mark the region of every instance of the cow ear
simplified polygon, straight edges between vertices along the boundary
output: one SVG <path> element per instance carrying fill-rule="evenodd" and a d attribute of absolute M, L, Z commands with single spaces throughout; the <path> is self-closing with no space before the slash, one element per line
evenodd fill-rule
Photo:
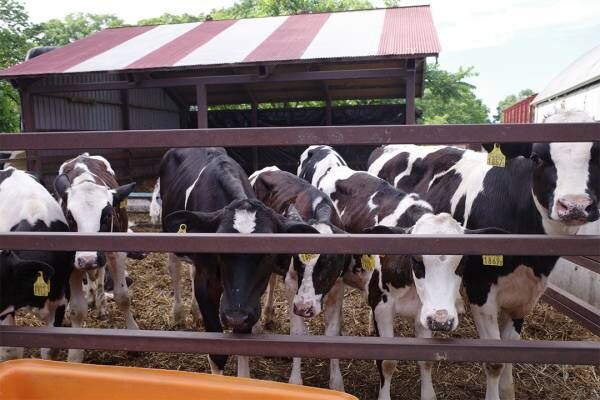
<path fill-rule="evenodd" d="M 488 228 L 474 229 L 476 230 L 465 229 L 464 233 L 467 234 L 508 234 L 512 233 L 508 231 L 500 228 L 492 227 L 486 227 Z"/>
<path fill-rule="evenodd" d="M 136 184 L 137 183 L 133 182 L 116 188 L 111 190 L 111 191 L 113 195 L 113 206 L 117 206 L 118 205 L 128 197 L 134 189 Z"/>
<path fill-rule="evenodd" d="M 71 187 L 71 183 L 68 177 L 64 174 L 60 174 L 62 175 L 58 175 L 54 181 L 54 188 L 57 195 L 66 203 L 68 197 L 68 193 Z"/>
<path fill-rule="evenodd" d="M 487 143 L 482 145 L 488 153 L 492 151 L 495 145 L 499 146 L 500 149 L 507 159 L 510 159 L 522 156 L 526 158 L 529 158 L 532 152 L 533 145 L 530 143 L 503 143 L 497 144 L 491 143 Z"/>
<path fill-rule="evenodd" d="M 369 234 L 405 234 L 410 233 L 410 228 L 392 227 L 380 225 L 375 225 L 375 226 L 368 228 L 364 229 L 362 233 Z"/>
<path fill-rule="evenodd" d="M 177 211 L 170 214 L 166 217 L 163 226 L 163 230 L 166 232 L 175 233 L 183 230 L 187 232 L 198 233 L 215 233 L 220 225 L 223 213 L 221 209 L 217 211 L 206 213 L 205 212 Z"/>

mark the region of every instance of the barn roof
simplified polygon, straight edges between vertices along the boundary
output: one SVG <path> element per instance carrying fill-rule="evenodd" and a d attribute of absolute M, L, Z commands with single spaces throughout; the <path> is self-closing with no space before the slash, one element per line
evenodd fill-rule
<path fill-rule="evenodd" d="M 0 77 L 12 78 L 41 75 L 109 71 L 168 70 L 230 65 L 244 65 L 287 62 L 371 60 L 431 56 L 440 53 L 440 44 L 432 18 L 429 6 L 415 6 L 394 8 L 331 13 L 324 13 L 232 20 L 224 20 L 168 25 L 126 27 L 106 29 L 0 72 Z"/>
<path fill-rule="evenodd" d="M 551 81 L 541 93 L 534 99 L 533 104 L 538 104 L 551 99 L 571 92 L 600 80 L 600 44 L 576 60 Z"/>

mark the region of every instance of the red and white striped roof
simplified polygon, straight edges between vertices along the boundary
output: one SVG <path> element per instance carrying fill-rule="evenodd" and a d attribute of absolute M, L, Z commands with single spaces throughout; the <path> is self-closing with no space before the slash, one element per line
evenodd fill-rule
<path fill-rule="evenodd" d="M 142 26 L 106 29 L 70 44 L 0 72 L 0 76 L 7 77 L 53 74 L 129 70 L 177 68 L 231 64 L 322 59 L 340 59 L 383 56 L 415 56 L 437 55 L 440 51 L 439 41 L 428 5 L 387 9 L 298 15 L 151 26 Z"/>

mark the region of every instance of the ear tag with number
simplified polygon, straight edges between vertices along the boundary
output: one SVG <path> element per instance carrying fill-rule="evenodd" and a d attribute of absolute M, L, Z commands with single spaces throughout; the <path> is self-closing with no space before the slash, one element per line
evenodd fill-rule
<path fill-rule="evenodd" d="M 126 198 L 120 202 L 119 207 L 119 208 L 123 209 L 126 209 L 128 205 L 128 199 Z"/>
<path fill-rule="evenodd" d="M 43 277 L 43 273 L 42 271 L 38 271 L 37 273 L 38 275 L 36 280 L 33 286 L 33 290 L 34 296 L 41 297 L 47 297 L 50 291 L 50 280 L 46 283 Z"/>
<path fill-rule="evenodd" d="M 495 142 L 494 147 L 487 157 L 487 164 L 495 167 L 499 167 L 504 168 L 505 166 L 506 161 L 506 157 L 502 152 L 498 144 L 496 143 Z"/>
<path fill-rule="evenodd" d="M 376 264 L 374 255 L 369 255 L 365 254 L 361 256 L 361 267 L 366 271 L 373 271 L 375 268 L 375 264 Z"/>
<path fill-rule="evenodd" d="M 503 260 L 503 255 L 482 255 L 483 263 L 483 265 L 490 266 L 502 266 L 504 265 Z"/>
<path fill-rule="evenodd" d="M 179 234 L 182 234 L 187 233 L 187 225 L 185 224 L 180 224 L 178 231 Z"/>
<path fill-rule="evenodd" d="M 317 254 L 310 254 L 306 253 L 308 254 L 299 254 L 298 256 L 300 260 L 303 264 L 308 264 L 318 256 Z"/>

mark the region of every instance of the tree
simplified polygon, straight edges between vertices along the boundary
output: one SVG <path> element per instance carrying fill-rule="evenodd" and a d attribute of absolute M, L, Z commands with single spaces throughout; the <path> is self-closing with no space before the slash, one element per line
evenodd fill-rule
<path fill-rule="evenodd" d="M 455 73 L 443 70 L 436 64 L 428 64 L 425 75 L 425 90 L 422 98 L 416 100 L 416 105 L 423 111 L 421 123 L 433 124 L 484 123 L 489 122 L 488 117 L 489 110 L 474 93 L 475 86 L 466 82 L 466 79 L 477 75 L 471 67 L 465 69 L 461 68 Z"/>
<path fill-rule="evenodd" d="M 230 7 L 212 10 L 210 14 L 214 19 L 230 19 L 285 15 L 290 15 L 302 13 L 327 12 L 371 8 L 373 7 L 369 0 L 241 0 Z"/>
<path fill-rule="evenodd" d="M 29 17 L 21 3 L 15 0 L 0 0 L 0 70 L 22 61 L 27 51 L 32 45 L 30 34 L 31 26 L 29 22 Z M 7 81 L 0 81 L 0 132 L 11 132 L 18 131 L 20 126 L 20 103 L 17 91 Z"/>
<path fill-rule="evenodd" d="M 95 32 L 109 27 L 122 26 L 124 21 L 113 14 L 105 14 L 73 13 L 66 16 L 63 20 L 57 19 L 53 19 L 36 25 L 34 29 L 36 33 L 35 36 L 38 45 L 49 46 L 60 46 L 65 45 L 89 35 Z"/>
<path fill-rule="evenodd" d="M 176 15 L 168 13 L 165 13 L 158 17 L 139 20 L 136 25 L 147 25 L 170 24 L 184 23 L 197 22 L 204 21 L 206 17 L 202 14 L 197 15 L 193 15 L 185 13 L 180 15 Z"/>
<path fill-rule="evenodd" d="M 493 116 L 494 122 L 501 122 L 502 113 L 506 108 L 536 93 L 530 89 L 522 89 L 519 93 L 515 95 L 513 94 L 509 95 L 499 102 L 496 108 L 496 114 Z"/>

